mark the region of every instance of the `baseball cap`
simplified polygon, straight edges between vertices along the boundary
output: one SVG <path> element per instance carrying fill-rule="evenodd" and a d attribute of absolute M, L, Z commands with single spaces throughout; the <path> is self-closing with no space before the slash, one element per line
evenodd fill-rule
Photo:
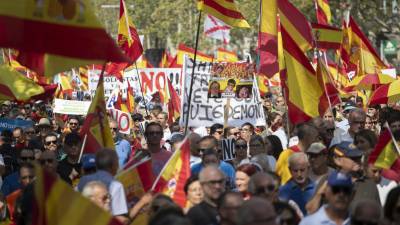
<path fill-rule="evenodd" d="M 346 102 L 343 106 L 343 112 L 350 112 L 352 110 L 357 108 L 353 102 Z"/>
<path fill-rule="evenodd" d="M 38 125 L 36 126 L 51 126 L 49 119 L 45 118 L 41 118 L 39 121 Z"/>
<path fill-rule="evenodd" d="M 315 142 L 317 143 L 312 143 L 308 149 L 307 148 L 306 153 L 309 153 L 318 154 L 327 150 L 326 146 L 323 144 L 319 142 Z"/>
<path fill-rule="evenodd" d="M 350 176 L 344 173 L 338 172 L 339 171 L 334 171 L 328 176 L 328 180 L 327 181 L 329 186 L 334 186 L 339 187 L 337 186 L 344 187 L 353 187 L 353 184 Z"/>
<path fill-rule="evenodd" d="M 353 143 L 349 142 L 342 142 L 335 146 L 334 150 L 334 154 L 341 157 L 356 158 L 361 157 L 363 154 L 363 152 L 358 149 Z"/>
<path fill-rule="evenodd" d="M 93 154 L 86 154 L 82 156 L 82 168 L 85 169 L 90 169 L 96 167 L 95 159 L 95 155 Z"/>

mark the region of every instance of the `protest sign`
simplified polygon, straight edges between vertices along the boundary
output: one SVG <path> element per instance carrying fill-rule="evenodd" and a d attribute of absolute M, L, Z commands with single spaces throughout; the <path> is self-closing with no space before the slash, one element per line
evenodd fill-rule
<path fill-rule="evenodd" d="M 195 70 L 191 102 L 191 106 L 188 125 L 191 127 L 210 126 L 215 123 L 226 124 L 230 126 L 241 126 L 244 122 L 249 122 L 257 126 L 265 126 L 265 117 L 257 84 L 254 80 L 250 98 L 208 98 L 208 88 L 210 83 L 212 63 L 204 62 L 197 62 Z M 191 73 L 193 66 L 193 61 L 190 59 L 185 61 L 183 73 L 183 85 L 182 114 L 180 122 L 181 127 L 185 125 L 188 112 L 189 101 L 188 99 L 191 80 Z M 224 116 L 226 116 L 227 123 L 224 123 Z M 227 110 L 223 109 L 227 106 Z M 228 99 L 229 99 L 229 104 L 227 104 Z"/>
<path fill-rule="evenodd" d="M 169 78 L 175 90 L 181 93 L 181 85 L 182 81 L 181 76 L 181 68 L 145 68 L 143 69 L 138 69 L 139 74 L 143 92 L 145 93 L 153 93 L 157 91 L 164 90 L 166 83 L 166 79 Z M 126 90 L 129 82 L 133 90 L 136 95 L 140 95 L 140 89 L 137 72 L 136 70 L 127 70 L 124 74 L 122 84 L 115 76 L 108 76 L 104 77 L 105 96 L 109 98 L 114 89 L 121 89 L 122 98 L 125 99 L 126 97 Z M 97 85 L 99 77 L 101 70 L 91 70 L 89 74 L 89 89 L 93 96 L 94 95 Z"/>
<path fill-rule="evenodd" d="M 53 112 L 55 113 L 71 115 L 86 115 L 90 106 L 91 102 L 89 101 L 84 101 L 68 100 L 58 99 L 54 99 L 54 107 Z"/>
<path fill-rule="evenodd" d="M 12 130 L 17 127 L 21 127 L 23 129 L 34 126 L 34 122 L 32 121 L 23 120 L 19 119 L 12 119 L 4 118 L 0 118 L 0 131 L 8 130 Z"/>
<path fill-rule="evenodd" d="M 221 145 L 222 143 L 223 160 L 225 161 L 229 161 L 234 159 L 235 157 L 235 140 L 232 138 L 228 138 L 230 139 L 222 139 Z"/>
<path fill-rule="evenodd" d="M 147 190 L 149 190 L 151 186 L 153 181 L 151 165 L 151 161 L 149 158 L 132 166 L 118 173 L 115 177 L 119 182 L 123 185 L 127 201 L 129 207 L 133 206 L 143 196 Z"/>
<path fill-rule="evenodd" d="M 121 111 L 121 110 L 114 109 L 110 109 L 109 111 L 112 118 L 117 122 L 118 126 L 119 132 L 125 134 L 130 134 L 130 123 L 131 118 L 129 113 Z"/>
<path fill-rule="evenodd" d="M 214 63 L 211 68 L 211 76 L 209 84 L 208 97 L 211 98 L 251 98 L 253 86 L 255 71 L 255 65 L 247 63 Z"/>

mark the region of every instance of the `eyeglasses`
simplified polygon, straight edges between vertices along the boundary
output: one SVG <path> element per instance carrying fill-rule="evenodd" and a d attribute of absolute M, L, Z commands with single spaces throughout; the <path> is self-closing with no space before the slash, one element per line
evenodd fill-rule
<path fill-rule="evenodd" d="M 201 182 L 201 184 L 213 185 L 213 186 L 217 184 L 221 185 L 225 184 L 225 179 L 223 178 L 219 180 L 213 180 Z"/>
<path fill-rule="evenodd" d="M 235 145 L 235 148 L 238 149 L 247 149 L 247 145 Z"/>
<path fill-rule="evenodd" d="M 101 199 L 104 203 L 105 202 L 111 199 L 111 195 L 109 194 L 107 194 L 103 196 L 102 195 Z"/>
<path fill-rule="evenodd" d="M 351 224 L 356 225 L 378 225 L 378 222 L 370 221 L 366 221 L 352 218 L 351 220 Z"/>
<path fill-rule="evenodd" d="M 270 193 L 275 191 L 276 189 L 275 185 L 271 184 L 270 185 L 258 187 L 256 190 L 256 194 Z"/>
<path fill-rule="evenodd" d="M 78 123 L 71 123 L 70 121 L 69 125 L 76 125 L 77 127 Z"/>
<path fill-rule="evenodd" d="M 32 160 L 36 159 L 32 156 L 33 157 L 20 157 L 21 160 L 24 161 Z"/>
<path fill-rule="evenodd" d="M 32 175 L 30 176 L 22 176 L 21 179 L 22 180 L 30 179 L 31 180 L 35 178 L 36 177 Z"/>
<path fill-rule="evenodd" d="M 197 148 L 199 149 L 197 150 L 201 152 L 215 150 L 211 148 Z"/>
<path fill-rule="evenodd" d="M 54 163 L 54 159 L 40 159 L 39 161 L 41 165 L 45 165 L 46 163 L 50 164 Z"/>
<path fill-rule="evenodd" d="M 335 194 L 342 193 L 347 195 L 351 195 L 352 193 L 352 188 L 348 187 L 332 186 L 331 189 L 332 189 L 332 193 Z"/>
<path fill-rule="evenodd" d="M 45 144 L 48 145 L 53 144 L 57 144 L 57 141 L 55 140 L 53 141 L 46 141 Z"/>

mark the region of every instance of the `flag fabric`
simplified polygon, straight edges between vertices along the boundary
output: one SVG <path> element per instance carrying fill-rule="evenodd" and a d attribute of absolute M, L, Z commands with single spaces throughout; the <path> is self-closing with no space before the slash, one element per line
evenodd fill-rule
<path fill-rule="evenodd" d="M 232 63 L 240 61 L 238 59 L 238 58 L 237 54 L 235 52 L 229 51 L 225 49 L 221 48 L 218 48 L 216 54 L 217 55 L 216 60 L 218 62 L 232 62 Z"/>
<path fill-rule="evenodd" d="M 39 95 L 45 93 L 45 90 L 43 86 L 28 78 L 23 75 L 8 65 L 2 64 L 4 65 L 0 65 L 0 100 L 9 100 L 26 101 L 34 96 Z"/>
<path fill-rule="evenodd" d="M 340 49 L 342 42 L 342 30 L 337 28 L 326 25 L 316 24 L 312 24 L 312 28 L 314 36 L 316 43 L 316 47 L 319 49 L 336 49 L 334 50 Z"/>
<path fill-rule="evenodd" d="M 282 71 L 281 76 L 282 85 L 284 90 L 286 100 L 288 107 L 288 114 L 290 121 L 294 124 L 305 122 L 324 113 L 327 110 L 321 108 L 319 103 L 324 94 L 324 91 L 319 82 L 314 69 L 308 59 L 300 48 L 287 32 L 284 28 L 281 29 L 284 49 L 284 54 L 286 69 Z"/>
<path fill-rule="evenodd" d="M 392 82 L 391 83 L 382 85 L 375 90 L 372 94 L 370 99 L 368 105 L 373 105 L 382 104 L 395 103 L 399 101 L 400 99 L 400 80 L 396 80 Z"/>
<path fill-rule="evenodd" d="M 233 1 L 235 0 L 199 0 L 198 3 L 198 9 L 203 11 L 208 14 L 211 15 L 216 18 L 233 27 L 250 28 L 250 26 L 241 13 L 238 9 L 237 4 Z"/>
<path fill-rule="evenodd" d="M 162 68 L 168 68 L 171 63 L 173 59 L 173 58 L 169 52 L 165 50 L 163 52 L 161 61 L 159 67 Z"/>
<path fill-rule="evenodd" d="M 387 65 L 381 60 L 379 56 L 375 50 L 372 46 L 368 39 L 363 33 L 355 21 L 352 17 L 350 17 L 348 25 L 344 24 L 343 35 L 343 42 L 342 46 L 341 57 L 348 67 L 348 71 L 351 70 L 356 71 L 356 75 L 360 75 L 371 74 L 379 72 L 383 69 L 387 68 Z"/>
<path fill-rule="evenodd" d="M 85 91 L 89 90 L 88 81 L 88 68 L 86 67 L 79 67 L 79 76 L 81 83 L 81 90 Z"/>
<path fill-rule="evenodd" d="M 278 14 L 277 5 L 277 0 L 268 1 L 266 0 L 261 0 L 260 23 L 260 28 L 258 36 L 258 42 L 259 60 L 258 73 L 265 76 L 270 77 L 279 72 L 278 55 L 278 21 L 277 12 Z"/>
<path fill-rule="evenodd" d="M 377 144 L 374 149 L 371 153 L 369 157 L 368 162 L 379 168 L 388 169 L 393 169 L 393 167 L 396 163 L 396 162 L 399 158 L 399 153 L 396 147 L 389 129 L 386 126 L 383 131 L 381 133 L 378 140 Z M 400 168 L 397 168 L 395 172 L 399 173 L 400 172 Z"/>
<path fill-rule="evenodd" d="M 92 101 L 90 106 L 84 123 L 81 130 L 81 135 L 83 138 L 86 134 L 86 143 L 84 147 L 84 153 L 95 153 L 99 149 L 103 148 L 107 148 L 114 149 L 114 143 L 109 125 L 109 121 L 107 115 L 104 94 L 104 79 L 101 73 L 95 95 Z"/>
<path fill-rule="evenodd" d="M 59 178 L 45 171 L 37 165 L 35 171 L 36 178 L 33 189 L 34 194 L 32 203 L 32 225 L 48 225 L 57 224 L 82 225 L 87 224 L 88 215 L 90 218 L 90 224 L 97 225 L 120 225 L 122 224 L 109 213 L 100 208 L 88 199 L 84 197 L 78 192 L 74 191 L 69 185 Z"/>
<path fill-rule="evenodd" d="M 168 123 L 171 124 L 177 120 L 177 118 L 181 116 L 181 101 L 180 97 L 174 88 L 168 77 L 167 80 L 167 89 L 166 100 L 168 108 Z"/>
<path fill-rule="evenodd" d="M 45 75 L 53 76 L 59 72 L 65 71 L 73 67 L 106 61 L 119 62 L 130 62 L 129 58 L 124 55 L 117 46 L 113 39 L 108 35 L 93 13 L 91 5 L 88 0 L 73 1 L 54 1 L 50 0 L 34 1 L 17 0 L 13 1 L 0 1 L 0 29 L 2 34 L 0 37 L 0 46 L 3 47 L 17 49 L 31 56 L 34 54 L 40 54 L 44 64 L 38 67 L 43 69 Z"/>
<path fill-rule="evenodd" d="M 204 32 L 205 36 L 221 41 L 226 45 L 229 43 L 230 39 L 230 29 L 232 28 L 220 20 L 210 15 L 207 15 L 204 22 Z"/>
<path fill-rule="evenodd" d="M 194 59 L 194 54 L 195 50 L 192 48 L 188 47 L 183 44 L 180 44 L 178 47 L 176 58 L 177 59 L 172 62 L 170 67 L 182 67 L 184 59 L 184 55 L 188 55 L 189 58 Z M 199 51 L 197 51 L 196 61 L 208 62 L 212 62 L 213 61 L 213 57 Z"/>
<path fill-rule="evenodd" d="M 331 24 L 331 13 L 329 4 L 329 0 L 315 0 L 316 15 L 318 23 L 319 24 L 326 25 Z"/>
<path fill-rule="evenodd" d="M 331 108 L 335 105 L 340 103 L 340 99 L 339 92 L 336 87 L 334 82 L 331 77 L 329 70 L 325 62 L 324 63 L 320 57 L 318 60 L 316 73 L 318 81 L 320 86 L 324 92 L 320 98 L 319 105 L 319 110 L 320 116 L 323 116 L 326 112 L 327 110 Z"/>
<path fill-rule="evenodd" d="M 127 99 L 126 99 L 128 111 L 131 113 L 133 113 L 135 110 L 135 105 L 133 89 L 130 85 L 130 83 L 131 82 L 127 81 L 128 82 L 127 91 Z"/>
<path fill-rule="evenodd" d="M 313 46 L 313 42 L 312 31 L 311 26 L 304 15 L 294 6 L 287 0 L 278 0 L 278 11 L 281 25 L 287 32 L 295 42 L 298 47 L 304 52 L 311 49 Z"/>
<path fill-rule="evenodd" d="M 186 181 L 190 176 L 190 146 L 189 139 L 185 137 L 185 139 L 177 150 L 173 154 L 165 165 L 158 177 L 156 179 L 152 187 L 153 191 L 162 193 L 172 198 L 177 204 L 183 208 L 186 206 L 186 196 L 184 190 L 184 186 Z"/>

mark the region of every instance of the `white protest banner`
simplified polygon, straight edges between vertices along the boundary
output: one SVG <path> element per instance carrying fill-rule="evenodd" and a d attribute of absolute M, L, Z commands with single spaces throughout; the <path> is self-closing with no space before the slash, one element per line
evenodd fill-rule
<path fill-rule="evenodd" d="M 216 123 L 224 124 L 224 109 L 227 104 L 227 98 L 218 98 L 208 97 L 209 86 L 211 74 L 212 63 L 198 62 L 195 69 L 191 103 L 191 109 L 189 115 L 188 127 L 210 126 Z M 256 126 L 265 126 L 266 124 L 265 117 L 257 84 L 254 78 L 251 93 L 249 98 L 230 98 L 230 104 L 228 104 L 227 117 L 227 125 L 232 126 L 240 126 L 246 122 L 252 123 Z M 182 114 L 180 122 L 180 126 L 185 126 L 188 111 L 189 101 L 188 99 L 191 80 L 191 74 L 193 66 L 193 61 L 190 59 L 185 59 L 183 71 L 183 84 Z M 241 77 L 239 73 L 237 77 Z"/>
<path fill-rule="evenodd" d="M 81 101 L 71 100 L 55 99 L 53 112 L 55 113 L 73 115 L 86 115 L 90 106 L 91 102 L 89 101 Z"/>
<path fill-rule="evenodd" d="M 110 109 L 109 111 L 112 118 L 117 122 L 120 134 L 121 133 L 126 134 L 130 134 L 130 121 L 131 119 L 130 114 L 116 109 Z"/>
<path fill-rule="evenodd" d="M 234 159 L 235 157 L 235 140 L 232 138 L 228 138 L 230 139 L 222 139 L 221 145 L 222 143 L 223 160 L 225 161 L 229 161 Z"/>
<path fill-rule="evenodd" d="M 166 82 L 166 78 L 170 79 L 174 88 L 180 93 L 182 81 L 181 76 L 181 68 L 145 68 L 143 69 L 138 69 L 140 80 L 144 93 L 153 93 L 164 89 Z M 126 97 L 126 90 L 128 86 L 128 81 L 133 89 L 134 93 L 141 95 L 139 82 L 136 70 L 130 70 L 126 72 L 125 70 L 123 83 L 120 82 L 116 77 L 112 76 L 105 76 L 104 79 L 105 96 L 109 98 L 114 89 L 121 89 L 122 98 L 125 99 Z M 92 70 L 89 74 L 89 89 L 94 96 L 97 85 L 99 77 L 101 70 Z"/>

